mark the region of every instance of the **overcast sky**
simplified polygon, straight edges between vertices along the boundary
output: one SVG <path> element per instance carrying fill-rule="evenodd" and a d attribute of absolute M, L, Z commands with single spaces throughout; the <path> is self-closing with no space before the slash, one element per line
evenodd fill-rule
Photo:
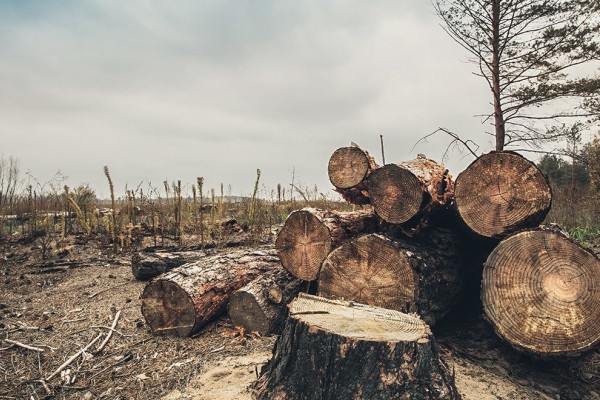
<path fill-rule="evenodd" d="M 295 182 L 307 187 L 317 185 L 323 193 L 331 193 L 326 164 L 333 151 L 354 141 L 380 159 L 379 134 L 384 135 L 386 162 L 407 160 L 421 153 L 439 161 L 449 140 L 443 135 L 410 151 L 419 138 L 442 126 L 477 141 L 484 152 L 492 149 L 488 126 L 473 116 L 488 111 L 489 93 L 484 81 L 472 75 L 472 66 L 466 62 L 467 54 L 443 32 L 428 0 L 333 1 L 245 1 L 241 0 L 121 1 L 114 0 L 0 1 L 0 154 L 19 158 L 22 168 L 43 183 L 61 169 L 71 187 L 86 181 L 102 195 L 108 192 L 102 166 L 109 166 L 118 194 L 143 182 L 162 187 L 163 179 L 193 184 L 197 176 L 205 176 L 205 188 L 231 185 L 232 194 L 251 193 L 257 168 L 262 169 L 261 183 L 268 189 L 290 182 L 295 170 Z M 446 164 L 455 177 L 472 159 L 454 151 Z"/>

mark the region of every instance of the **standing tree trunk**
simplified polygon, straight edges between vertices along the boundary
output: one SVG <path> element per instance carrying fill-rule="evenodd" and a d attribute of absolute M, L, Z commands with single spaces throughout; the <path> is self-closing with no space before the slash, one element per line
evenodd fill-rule
<path fill-rule="evenodd" d="M 522 232 L 506 238 L 492 251 L 484 266 L 481 295 L 485 312 L 498 334 L 517 349 L 540 355 L 576 355 L 600 342 L 600 260 L 588 250 L 584 249 L 561 233 L 547 228 Z"/>
<path fill-rule="evenodd" d="M 142 292 L 142 314 L 155 335 L 173 333 L 179 336 L 189 336 L 214 318 L 226 312 L 227 303 L 232 294 L 262 273 L 280 267 L 279 258 L 271 247 L 248 251 L 239 250 L 215 255 L 190 264 L 174 269 L 150 282 Z"/>
<path fill-rule="evenodd" d="M 239 326 L 250 332 L 257 332 L 262 335 L 276 334 L 280 333 L 287 311 L 287 304 L 298 295 L 304 285 L 303 281 L 295 277 L 282 267 L 271 270 L 255 279 L 233 294 L 229 300 L 228 309 L 228 314 L 234 326 Z"/>
<path fill-rule="evenodd" d="M 336 187 L 336 191 L 341 194 L 346 201 L 358 205 L 369 204 L 369 197 L 366 191 L 366 179 L 373 171 L 379 167 L 375 162 L 373 157 L 366 151 L 361 149 L 355 144 L 351 146 L 337 149 L 332 155 L 328 164 L 328 173 L 331 183 Z"/>
<path fill-rule="evenodd" d="M 277 237 L 275 245 L 283 266 L 295 276 L 306 281 L 311 281 L 317 278 L 323 261 L 327 256 L 332 248 L 337 246 L 347 239 L 364 233 L 375 232 L 378 228 L 378 220 L 372 211 L 344 212 L 325 211 L 312 208 L 306 208 L 301 210 L 296 210 L 289 215 Z"/>
<path fill-rule="evenodd" d="M 455 199 L 458 212 L 465 224 L 474 232 L 484 237 L 497 238 L 502 238 L 517 231 L 537 226 L 543 221 L 550 209 L 552 196 L 551 189 L 546 178 L 535 165 L 517 153 L 509 152 L 492 152 L 478 158 L 457 177 L 456 184 Z"/>
<path fill-rule="evenodd" d="M 448 171 L 444 166 L 423 157 L 398 164 L 389 164 L 373 172 L 368 178 L 368 193 L 376 213 L 384 220 L 393 224 L 403 224 L 416 218 L 421 219 L 429 214 L 436 212 L 438 208 L 448 208 L 452 203 L 454 192 L 454 185 Z"/>
<path fill-rule="evenodd" d="M 403 240 L 392 240 L 377 234 L 370 234 L 351 240 L 331 252 L 323 263 L 318 282 L 318 295 L 329 298 L 349 300 L 405 312 L 418 313 L 426 323 L 432 325 L 447 313 L 455 303 L 463 284 L 463 278 L 461 274 L 462 262 L 455 254 L 446 255 L 438 252 L 429 245 L 422 243 L 415 245 Z"/>
<path fill-rule="evenodd" d="M 290 305 L 290 315 L 283 332 L 275 344 L 272 359 L 263 367 L 260 378 L 253 386 L 257 400 L 342 400 L 365 399 L 379 400 L 398 399 L 460 399 L 451 376 L 447 368 L 439 358 L 429 327 L 418 318 L 390 310 L 371 307 L 355 303 L 334 301 L 303 294 Z"/>

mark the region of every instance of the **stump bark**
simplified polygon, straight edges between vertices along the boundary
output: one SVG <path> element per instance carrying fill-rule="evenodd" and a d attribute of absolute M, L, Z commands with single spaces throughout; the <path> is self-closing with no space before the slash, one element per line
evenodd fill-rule
<path fill-rule="evenodd" d="M 600 262 L 597 257 L 556 230 L 538 229 L 518 233 L 502 241 L 491 253 L 484 266 L 481 294 L 485 312 L 498 334 L 515 348 L 539 355 L 575 355 L 592 347 L 600 341 Z"/>
<path fill-rule="evenodd" d="M 456 207 L 460 216 L 466 225 L 474 232 L 484 237 L 501 238 L 521 230 L 538 226 L 543 221 L 550 209 L 552 196 L 551 189 L 546 178 L 534 164 L 517 153 L 509 152 L 492 152 L 478 158 L 461 173 L 456 180 L 455 197 Z"/>
<path fill-rule="evenodd" d="M 280 333 L 286 316 L 288 303 L 295 298 L 305 285 L 303 281 L 295 277 L 282 267 L 278 267 L 267 272 L 258 277 L 233 294 L 229 300 L 228 309 L 228 314 L 234 326 L 242 327 L 249 332 L 257 332 L 262 335 L 275 334 Z"/>
<path fill-rule="evenodd" d="M 141 297 L 142 301 L 141 310 L 146 321 L 154 334 L 175 334 L 179 336 L 188 336 L 200 329 L 214 318 L 226 312 L 227 304 L 232 294 L 262 273 L 281 266 L 275 250 L 270 247 L 249 251 L 239 250 L 215 255 L 175 269 L 151 281 L 144 290 Z"/>
<path fill-rule="evenodd" d="M 429 327 L 417 317 L 389 310 L 353 303 L 327 300 L 313 296 L 301 294 L 290 306 L 290 314 L 282 334 L 274 346 L 272 359 L 263 368 L 260 376 L 253 386 L 254 398 L 260 400 L 343 400 L 366 399 L 377 400 L 400 399 L 460 399 L 454 385 L 453 378 L 444 364 L 439 358 Z"/>
<path fill-rule="evenodd" d="M 282 265 L 291 273 L 298 278 L 308 281 L 315 280 L 318 276 L 322 263 L 332 248 L 340 245 L 343 241 L 361 234 L 378 231 L 378 220 L 372 211 L 344 212 L 325 211 L 312 208 L 306 208 L 293 212 L 289 215 L 277 237 L 275 246 L 281 259 Z"/>
<path fill-rule="evenodd" d="M 331 183 L 336 187 L 336 191 L 342 195 L 345 200 L 358 205 L 369 204 L 369 197 L 366 191 L 366 179 L 371 173 L 371 172 L 379 167 L 375 162 L 374 159 L 368 152 L 353 144 L 352 146 L 339 148 L 331 155 L 328 165 L 328 173 Z"/>
<path fill-rule="evenodd" d="M 399 239 L 391 239 L 378 234 L 369 234 L 349 241 L 332 251 L 323 263 L 318 282 L 318 294 L 326 298 L 350 300 L 404 312 L 418 313 L 426 323 L 433 325 L 450 310 L 455 303 L 463 285 L 462 262 L 455 252 L 445 254 L 432 247 L 433 240 L 417 243 Z M 443 245 L 448 242 L 440 241 Z"/>
<path fill-rule="evenodd" d="M 420 216 L 435 212 L 440 208 L 447 208 L 452 204 L 454 192 L 454 184 L 446 168 L 434 161 L 423 158 L 419 158 L 397 164 L 389 164 L 378 169 L 371 174 L 368 179 L 368 191 L 371 203 L 379 216 L 384 220 L 393 224 L 403 224 Z"/>

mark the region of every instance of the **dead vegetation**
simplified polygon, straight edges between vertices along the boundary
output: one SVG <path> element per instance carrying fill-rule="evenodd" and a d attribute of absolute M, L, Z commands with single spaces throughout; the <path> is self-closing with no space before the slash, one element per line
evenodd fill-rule
<path fill-rule="evenodd" d="M 233 326 L 225 316 L 189 338 L 152 335 L 141 314 L 139 297 L 146 283 L 133 280 L 128 253 L 112 253 L 111 246 L 99 240 L 71 237 L 66 245 L 57 250 L 53 241 L 49 258 L 43 259 L 40 238 L 32 242 L 18 241 L 8 242 L 0 264 L 0 332 L 2 336 L 0 347 L 0 398 L 5 399 L 177 399 L 250 399 L 246 386 L 254 380 L 262 365 L 270 356 L 275 338 L 249 335 Z M 454 369 L 457 387 L 465 399 L 582 399 L 600 398 L 600 355 L 596 349 L 579 359 L 542 361 L 518 353 L 495 336 L 492 329 L 481 317 L 482 311 L 477 299 L 467 297 L 451 316 L 437 325 L 434 331 L 441 354 Z M 117 325 L 102 352 L 95 351 L 107 337 L 115 320 Z M 63 363 L 79 353 L 71 363 L 47 380 Z M 98 337 L 97 341 L 83 354 L 80 350 Z M 152 237 L 147 237 L 142 244 L 152 244 Z"/>

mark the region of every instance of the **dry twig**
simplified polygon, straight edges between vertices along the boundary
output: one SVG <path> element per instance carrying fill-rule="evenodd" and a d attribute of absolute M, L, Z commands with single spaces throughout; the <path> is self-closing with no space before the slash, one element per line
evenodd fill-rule
<path fill-rule="evenodd" d="M 41 348 L 28 345 L 24 344 L 20 342 L 9 339 L 4 339 L 4 341 L 13 345 L 33 351 L 40 352 L 44 352 L 45 350 Z"/>
<path fill-rule="evenodd" d="M 65 368 L 78 358 L 78 357 L 84 353 L 99 340 L 102 336 L 102 334 L 100 334 L 96 337 L 83 348 L 81 349 L 76 353 L 72 356 L 60 366 L 50 375 L 46 378 L 43 380 L 47 381 L 51 379 L 57 375 Z"/>
<path fill-rule="evenodd" d="M 102 351 L 111 338 L 113 333 L 114 332 L 118 322 L 121 313 L 120 309 L 116 314 L 110 329 L 106 337 L 96 351 L 96 353 L 98 353 Z"/>

